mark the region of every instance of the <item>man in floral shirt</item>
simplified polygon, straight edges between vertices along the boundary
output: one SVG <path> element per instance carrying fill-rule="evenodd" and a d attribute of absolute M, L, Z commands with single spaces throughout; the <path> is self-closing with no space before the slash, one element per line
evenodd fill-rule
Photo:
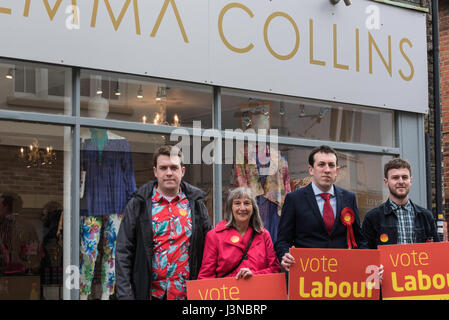
<path fill-rule="evenodd" d="M 182 161 L 182 153 L 175 147 L 162 145 L 154 156 L 154 174 L 156 179 L 147 183 L 138 190 L 126 206 L 123 219 L 118 234 L 116 256 L 116 291 L 118 299 L 150 299 L 165 300 L 186 299 L 186 281 L 196 279 L 200 268 L 203 253 L 205 236 L 211 227 L 207 210 L 204 203 L 205 192 L 181 180 L 186 171 Z"/>

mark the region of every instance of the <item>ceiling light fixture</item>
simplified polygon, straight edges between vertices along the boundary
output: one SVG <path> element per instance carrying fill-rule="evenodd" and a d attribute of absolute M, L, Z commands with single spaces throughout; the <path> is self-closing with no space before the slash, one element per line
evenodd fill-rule
<path fill-rule="evenodd" d="M 279 109 L 280 116 L 284 116 L 285 115 L 285 111 L 284 102 L 281 101 L 280 104 L 280 111 Z"/>
<path fill-rule="evenodd" d="M 14 73 L 14 69 L 13 68 L 9 68 L 7 75 L 6 73 L 6 78 L 10 80 L 12 80 L 14 78 L 13 71 Z"/>
<path fill-rule="evenodd" d="M 96 83 L 96 94 L 98 95 L 102 95 L 103 93 L 102 86 L 103 88 L 102 84 L 102 80 L 101 76 L 97 76 Z"/>
<path fill-rule="evenodd" d="M 143 92 L 142 85 L 140 85 L 137 92 L 137 97 L 138 99 L 142 99 L 144 96 L 143 97 Z"/>
<path fill-rule="evenodd" d="M 160 102 L 165 99 L 166 99 L 167 95 L 166 94 L 166 87 L 162 86 L 158 86 L 157 89 L 156 98 L 154 99 L 158 102 Z"/>
<path fill-rule="evenodd" d="M 299 105 L 301 106 L 301 110 L 300 111 L 299 117 L 301 117 L 301 118 L 306 116 L 305 107 L 304 105 Z"/>
<path fill-rule="evenodd" d="M 115 97 L 116 96 L 120 96 L 121 94 L 119 86 L 119 82 L 117 80 L 116 84 L 116 88 L 114 92 Z"/>

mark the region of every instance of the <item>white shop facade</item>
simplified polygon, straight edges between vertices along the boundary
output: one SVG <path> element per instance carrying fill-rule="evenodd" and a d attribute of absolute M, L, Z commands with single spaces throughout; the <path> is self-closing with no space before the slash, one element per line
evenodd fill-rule
<path fill-rule="evenodd" d="M 116 191 L 129 193 L 153 178 L 152 159 L 155 150 L 162 144 L 178 144 L 183 138 L 192 143 L 185 149 L 186 171 L 185 180 L 208 192 L 207 205 L 213 225 L 221 221 L 227 192 L 242 181 L 235 167 L 239 154 L 238 145 L 257 141 L 259 130 L 265 130 L 267 145 L 273 142 L 282 171 L 276 179 L 261 175 L 257 181 L 245 180 L 258 194 L 266 225 L 274 231 L 283 199 L 272 195 L 291 191 L 308 183 L 307 158 L 312 147 L 326 144 L 338 150 L 340 171 L 337 184 L 356 193 L 361 216 L 385 200 L 388 194 L 383 183 L 383 164 L 394 156 L 409 159 L 413 168 L 413 185 L 411 196 L 416 203 L 426 206 L 426 173 L 425 116 L 428 112 L 428 83 L 426 13 L 366 0 L 353 1 L 352 5 L 332 4 L 329 0 L 237 1 L 128 0 L 58 1 L 3 0 L 0 4 L 0 124 L 0 193 L 12 192 L 20 196 L 21 202 L 16 211 L 35 229 L 35 246 L 28 250 L 26 273 L 0 275 L 0 298 L 79 299 L 81 290 L 73 281 L 80 262 L 80 234 L 85 226 L 82 217 L 97 215 L 86 208 L 86 201 L 112 201 L 110 214 L 116 214 L 122 204 L 106 195 L 110 179 L 105 178 L 94 196 L 85 184 L 92 176 L 85 176 L 89 156 L 83 152 L 95 134 L 102 133 L 109 138 L 102 141 L 105 155 L 125 156 L 115 170 L 126 178 Z M 98 254 L 92 268 L 90 298 L 102 296 L 104 282 L 98 274 L 104 252 L 101 235 L 94 247 Z M 20 292 L 4 290 L 15 281 L 24 281 Z M 50 238 L 56 220 L 64 237 Z M 46 252 L 46 262 L 31 256 Z M 56 215 L 42 215 L 44 209 Z"/>

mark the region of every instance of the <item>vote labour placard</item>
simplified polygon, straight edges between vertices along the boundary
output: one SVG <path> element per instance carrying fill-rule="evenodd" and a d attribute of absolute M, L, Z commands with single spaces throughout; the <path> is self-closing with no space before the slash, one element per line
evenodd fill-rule
<path fill-rule="evenodd" d="M 283 273 L 275 274 L 255 275 L 248 279 L 241 279 L 237 280 L 233 277 L 219 278 L 203 280 L 187 281 L 187 299 L 190 300 L 287 300 L 286 279 Z"/>
<path fill-rule="evenodd" d="M 429 243 L 402 245 L 391 245 L 379 246 L 382 264 L 384 265 L 384 273 L 382 285 L 382 295 L 383 299 L 411 299 L 415 300 L 424 299 L 449 299 L 449 243 L 445 242 L 441 243 Z"/>
<path fill-rule="evenodd" d="M 379 253 L 377 250 L 341 249 L 315 249 L 293 248 L 289 251 L 293 256 L 296 262 L 291 266 L 289 276 L 289 300 L 378 300 L 380 291 L 377 276 L 377 269 L 380 264 Z"/>

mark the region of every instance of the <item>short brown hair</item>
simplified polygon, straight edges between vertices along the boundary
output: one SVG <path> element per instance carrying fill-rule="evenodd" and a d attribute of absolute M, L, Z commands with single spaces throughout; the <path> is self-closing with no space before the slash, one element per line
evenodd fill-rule
<path fill-rule="evenodd" d="M 157 165 L 157 160 L 160 155 L 165 155 L 170 157 L 173 155 L 177 155 L 180 159 L 180 164 L 182 168 L 184 165 L 183 159 L 183 155 L 181 151 L 178 147 L 170 145 L 164 145 L 159 147 L 153 158 L 153 164 L 156 169 Z"/>
<path fill-rule="evenodd" d="M 338 166 L 338 158 L 337 153 L 334 149 L 329 146 L 325 145 L 321 145 L 321 146 L 314 148 L 311 152 L 309 156 L 308 161 L 309 164 L 312 168 L 314 165 L 314 155 L 317 153 L 334 154 L 336 157 L 336 163 Z"/>
<path fill-rule="evenodd" d="M 411 177 L 411 166 L 409 162 L 407 160 L 399 158 L 394 158 L 386 163 L 384 166 L 384 175 L 385 179 L 388 179 L 388 172 L 393 169 L 402 169 L 404 168 L 409 170 L 409 172 Z"/>

